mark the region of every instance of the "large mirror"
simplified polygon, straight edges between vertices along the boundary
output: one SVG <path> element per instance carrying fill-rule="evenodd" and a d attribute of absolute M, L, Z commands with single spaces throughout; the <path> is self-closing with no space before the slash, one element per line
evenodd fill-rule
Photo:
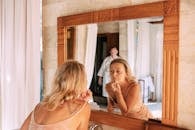
<path fill-rule="evenodd" d="M 162 53 L 163 47 L 163 17 L 146 17 L 148 18 L 126 20 L 106 22 L 100 23 L 97 24 L 97 34 L 96 51 L 94 69 L 93 78 L 91 83 L 90 88 L 94 94 L 94 99 L 101 107 L 105 108 L 107 104 L 107 96 L 104 91 L 103 85 L 98 85 L 98 72 L 105 58 L 110 55 L 109 52 L 112 47 L 116 47 L 119 51 L 118 55 L 122 58 L 126 59 L 128 62 L 134 75 L 138 81 L 141 87 L 141 99 L 143 103 L 147 106 L 152 113 L 155 118 L 161 120 L 162 112 L 162 103 L 161 105 L 162 97 L 162 70 L 163 51 Z"/>
<path fill-rule="evenodd" d="M 95 63 L 95 67 L 88 68 L 92 73 L 91 74 L 92 83 L 91 88 L 98 103 L 103 106 L 105 100 L 102 100 L 102 91 L 97 86 L 97 77 L 96 75 L 103 59 L 107 56 L 110 45 L 109 44 L 115 44 L 119 50 L 119 55 L 127 60 L 132 68 L 132 69 L 142 88 L 142 102 L 151 108 L 156 118 L 161 118 L 163 123 L 176 125 L 177 116 L 177 89 L 178 65 L 177 61 L 178 55 L 178 3 L 173 8 L 171 2 L 164 1 L 166 2 L 159 2 L 140 5 L 117 8 L 98 11 L 69 16 L 58 17 L 58 63 L 59 65 L 69 58 L 84 59 L 87 53 L 82 50 L 97 52 L 90 56 L 94 57 L 98 56 L 94 59 Z M 86 41 L 85 36 L 86 26 L 95 26 L 96 34 L 92 33 L 94 29 L 89 30 L 88 34 L 91 38 L 87 41 L 91 43 L 96 40 L 91 46 L 82 46 L 82 41 Z M 153 108 L 151 104 L 159 104 Z M 111 41 L 108 43 L 108 37 L 111 37 Z M 139 64 L 145 64 L 140 67 Z M 159 110 L 153 111 L 154 108 Z M 76 44 L 78 40 L 80 44 Z M 88 61 L 84 60 L 84 64 Z M 149 83 L 153 85 L 145 85 Z M 145 79 L 150 79 L 149 82 Z M 142 59 L 144 55 L 145 59 Z"/>

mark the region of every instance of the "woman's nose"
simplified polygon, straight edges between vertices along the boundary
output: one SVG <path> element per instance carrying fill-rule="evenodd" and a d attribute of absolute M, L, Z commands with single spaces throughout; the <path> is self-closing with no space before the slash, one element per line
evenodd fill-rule
<path fill-rule="evenodd" d="M 114 78 L 117 77 L 117 73 L 115 72 L 113 72 L 113 76 Z"/>

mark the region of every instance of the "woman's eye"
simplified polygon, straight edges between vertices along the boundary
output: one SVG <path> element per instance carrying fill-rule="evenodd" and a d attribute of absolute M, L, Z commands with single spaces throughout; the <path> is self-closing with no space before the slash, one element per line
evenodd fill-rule
<path fill-rule="evenodd" d="M 121 72 L 122 71 L 118 71 L 116 72 L 120 74 Z"/>

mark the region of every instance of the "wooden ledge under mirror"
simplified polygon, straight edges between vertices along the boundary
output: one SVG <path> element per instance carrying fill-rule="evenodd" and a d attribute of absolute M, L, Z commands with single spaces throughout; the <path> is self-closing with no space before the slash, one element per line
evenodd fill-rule
<path fill-rule="evenodd" d="M 69 32 L 70 27 L 77 25 L 93 23 L 107 22 L 111 21 L 131 19 L 150 17 L 156 17 L 163 16 L 163 30 L 164 28 L 163 36 L 164 34 L 163 41 L 163 67 L 162 100 L 162 117 L 161 123 L 167 125 L 177 126 L 178 98 L 178 62 L 179 40 L 179 0 L 168 0 L 164 1 L 157 2 L 138 5 L 135 5 L 117 8 L 108 9 L 73 15 L 67 16 L 58 17 L 57 21 L 58 37 L 58 42 L 57 46 L 58 52 L 58 65 L 62 64 L 65 61 L 70 58 L 74 58 L 75 50 L 75 45 L 67 45 L 67 40 L 75 40 L 74 34 L 74 30 Z M 121 120 L 126 120 L 126 117 L 112 115 L 108 113 L 101 111 L 92 110 L 91 117 L 91 121 L 95 121 L 101 123 L 111 125 L 118 127 L 122 127 L 120 124 Z M 128 128 L 129 130 L 131 128 L 135 130 L 152 129 L 156 129 L 147 126 L 151 124 L 150 122 L 131 118 L 127 119 L 129 127 Z M 118 118 L 116 122 L 111 119 L 111 118 L 115 119 L 116 117 Z M 127 128 L 127 126 L 123 127 Z"/>

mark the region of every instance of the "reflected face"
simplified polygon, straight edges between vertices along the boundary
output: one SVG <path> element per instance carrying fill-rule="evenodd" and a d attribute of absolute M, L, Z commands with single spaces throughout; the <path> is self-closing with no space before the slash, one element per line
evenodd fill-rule
<path fill-rule="evenodd" d="M 126 76 L 127 76 L 124 65 L 120 63 L 113 63 L 110 67 L 110 73 L 111 81 L 114 81 L 121 82 L 125 81 Z"/>
<path fill-rule="evenodd" d="M 118 50 L 116 48 L 112 48 L 110 51 L 111 56 L 116 56 L 118 54 Z"/>

